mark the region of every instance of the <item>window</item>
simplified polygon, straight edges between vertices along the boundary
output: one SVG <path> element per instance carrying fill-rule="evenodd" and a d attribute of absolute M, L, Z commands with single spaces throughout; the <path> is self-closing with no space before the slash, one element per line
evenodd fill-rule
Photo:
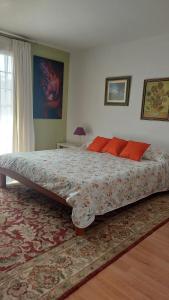
<path fill-rule="evenodd" d="M 12 145 L 13 125 L 13 83 L 12 62 L 12 56 L 0 53 L 0 154 L 11 152 L 12 152 Z"/>

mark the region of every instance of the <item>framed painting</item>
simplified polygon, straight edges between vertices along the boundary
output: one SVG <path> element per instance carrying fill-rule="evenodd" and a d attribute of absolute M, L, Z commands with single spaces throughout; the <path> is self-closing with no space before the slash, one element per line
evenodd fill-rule
<path fill-rule="evenodd" d="M 169 121 L 169 78 L 160 78 L 156 79 L 150 79 L 144 80 L 143 94 L 142 105 L 141 115 L 141 119 L 150 120 L 152 120 Z"/>
<path fill-rule="evenodd" d="M 62 113 L 63 91 L 63 83 L 64 67 L 64 63 L 37 56 L 34 56 L 33 61 L 34 78 L 33 83 L 33 115 L 34 119 L 62 119 Z"/>
<path fill-rule="evenodd" d="M 112 77 L 106 78 L 105 83 L 105 99 L 104 104 L 107 105 L 121 105 L 128 106 L 129 104 L 130 87 L 131 83 L 131 76 L 126 76 L 124 77 Z"/>

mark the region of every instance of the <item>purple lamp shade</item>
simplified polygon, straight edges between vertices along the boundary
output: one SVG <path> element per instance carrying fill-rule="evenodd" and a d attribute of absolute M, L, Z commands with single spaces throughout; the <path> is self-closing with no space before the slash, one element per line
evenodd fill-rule
<path fill-rule="evenodd" d="M 86 133 L 83 127 L 77 127 L 74 132 L 74 135 L 85 136 L 86 134 Z"/>

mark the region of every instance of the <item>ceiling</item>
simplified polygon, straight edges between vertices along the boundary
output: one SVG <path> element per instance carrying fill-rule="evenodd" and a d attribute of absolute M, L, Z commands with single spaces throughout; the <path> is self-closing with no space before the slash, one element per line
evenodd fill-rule
<path fill-rule="evenodd" d="M 6 31 L 17 34 L 22 35 L 34 40 L 68 50 L 77 49 L 81 49 L 99 46 L 99 45 L 125 42 L 151 36 L 169 33 L 169 0 L 0 0 L 0 30 Z"/>

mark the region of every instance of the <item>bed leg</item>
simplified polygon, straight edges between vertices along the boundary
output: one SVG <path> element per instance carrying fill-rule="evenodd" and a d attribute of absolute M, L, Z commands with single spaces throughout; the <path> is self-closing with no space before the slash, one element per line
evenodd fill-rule
<path fill-rule="evenodd" d="M 0 174 L 0 188 L 6 188 L 6 175 Z"/>
<path fill-rule="evenodd" d="M 85 229 L 80 228 L 76 227 L 75 226 L 75 231 L 77 236 L 81 236 L 85 234 Z"/>

